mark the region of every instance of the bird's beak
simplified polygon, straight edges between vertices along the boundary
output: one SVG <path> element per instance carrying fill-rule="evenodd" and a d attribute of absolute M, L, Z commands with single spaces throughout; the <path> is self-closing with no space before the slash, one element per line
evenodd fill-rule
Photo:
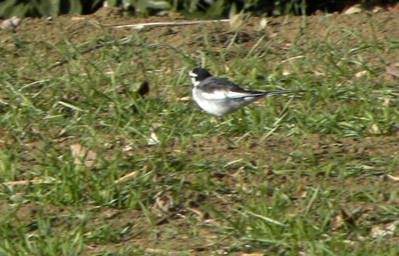
<path fill-rule="evenodd" d="M 197 74 L 196 74 L 191 71 L 189 73 L 188 71 L 188 75 L 190 78 L 194 78 L 197 77 Z"/>
<path fill-rule="evenodd" d="M 198 75 L 190 71 L 189 73 L 188 71 L 188 75 L 192 84 L 194 87 L 199 85 L 199 83 L 196 79 Z"/>

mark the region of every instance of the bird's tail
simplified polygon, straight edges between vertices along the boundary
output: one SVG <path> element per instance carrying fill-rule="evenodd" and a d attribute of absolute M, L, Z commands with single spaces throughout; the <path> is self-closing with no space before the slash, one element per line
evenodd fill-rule
<path fill-rule="evenodd" d="M 305 90 L 287 90 L 283 91 L 278 91 L 265 93 L 267 94 L 264 96 L 272 96 L 285 94 L 289 94 L 298 93 L 305 92 Z"/>

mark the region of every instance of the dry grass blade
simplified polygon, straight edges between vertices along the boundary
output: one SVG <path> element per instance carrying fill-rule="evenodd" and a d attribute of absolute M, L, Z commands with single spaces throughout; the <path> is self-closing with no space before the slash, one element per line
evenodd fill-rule
<path fill-rule="evenodd" d="M 399 177 L 398 176 L 394 176 L 387 174 L 386 173 L 386 177 L 393 181 L 397 182 L 398 180 L 399 182 Z"/>
<path fill-rule="evenodd" d="M 48 184 L 61 183 L 61 181 L 50 178 L 45 178 L 47 179 L 40 179 L 24 180 L 12 181 L 4 182 L 1 184 L 8 186 L 23 186 L 32 184 L 33 185 L 44 184 Z"/>
<path fill-rule="evenodd" d="M 176 22 L 160 22 L 144 23 L 125 25 L 103 25 L 106 26 L 110 26 L 110 27 L 118 29 L 123 28 L 128 28 L 136 30 L 140 30 L 149 27 L 154 27 L 173 26 L 177 26 L 198 25 L 202 24 L 219 23 L 224 23 L 229 22 L 229 19 L 222 19 L 220 20 L 216 20 L 200 21 L 196 21 Z"/>
<path fill-rule="evenodd" d="M 139 170 L 131 172 L 114 181 L 115 184 L 119 184 L 128 182 L 128 181 L 132 180 L 137 177 L 140 173 L 141 172 L 150 172 L 153 168 L 151 164 L 147 164 L 142 170 Z"/>

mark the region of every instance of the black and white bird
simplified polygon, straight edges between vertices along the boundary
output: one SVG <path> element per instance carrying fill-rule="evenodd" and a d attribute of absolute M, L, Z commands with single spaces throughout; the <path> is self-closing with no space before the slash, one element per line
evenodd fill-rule
<path fill-rule="evenodd" d="M 216 116 L 222 116 L 237 111 L 238 109 L 266 96 L 270 96 L 303 92 L 298 90 L 292 90 L 269 92 L 255 91 L 243 88 L 227 80 L 217 77 L 212 76 L 208 71 L 202 68 L 196 68 L 188 73 L 193 86 L 192 94 L 194 99 L 199 106 L 200 107 L 207 112 Z"/>

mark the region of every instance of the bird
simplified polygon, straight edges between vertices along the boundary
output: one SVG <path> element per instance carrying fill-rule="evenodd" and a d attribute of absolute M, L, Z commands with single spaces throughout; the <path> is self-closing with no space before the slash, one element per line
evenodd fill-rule
<path fill-rule="evenodd" d="M 192 93 L 193 98 L 200 108 L 209 113 L 218 117 L 220 117 L 232 113 L 249 104 L 266 96 L 270 96 L 303 92 L 302 90 L 287 90 L 270 92 L 250 90 L 242 87 L 228 80 L 211 75 L 206 69 L 200 68 L 195 68 L 187 74 L 190 79 L 193 86 Z"/>

